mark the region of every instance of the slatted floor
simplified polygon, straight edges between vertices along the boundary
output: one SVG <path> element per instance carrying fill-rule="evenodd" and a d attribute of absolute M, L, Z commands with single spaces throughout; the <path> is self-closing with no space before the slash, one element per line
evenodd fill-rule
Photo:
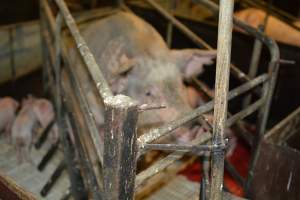
<path fill-rule="evenodd" d="M 44 144 L 38 152 L 35 148 L 32 148 L 31 155 L 34 165 L 25 162 L 20 164 L 18 163 L 15 150 L 13 146 L 9 145 L 5 139 L 0 138 L 0 171 L 4 174 L 12 178 L 15 182 L 26 190 L 31 192 L 39 199 L 59 200 L 67 190 L 70 185 L 66 170 L 62 175 L 46 197 L 45 198 L 41 197 L 40 192 L 42 188 L 60 162 L 63 156 L 61 152 L 58 152 L 49 163 L 42 172 L 38 171 L 36 166 L 45 154 L 47 149 L 49 148 L 49 144 Z"/>
<path fill-rule="evenodd" d="M 146 198 L 146 200 L 198 200 L 199 198 L 199 190 L 200 186 L 199 183 L 189 181 L 186 177 L 182 176 L 177 176 L 176 178 L 166 185 L 159 190 L 152 194 L 150 197 Z M 226 200 L 245 200 L 242 198 L 236 197 L 230 194 L 225 192 L 224 195 L 223 199 Z"/>

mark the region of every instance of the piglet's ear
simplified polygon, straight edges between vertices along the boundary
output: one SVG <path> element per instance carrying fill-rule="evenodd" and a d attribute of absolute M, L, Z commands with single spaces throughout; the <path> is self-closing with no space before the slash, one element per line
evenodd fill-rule
<path fill-rule="evenodd" d="M 194 76 L 201 74 L 204 70 L 203 65 L 210 65 L 214 63 L 213 59 L 216 57 L 216 50 L 210 50 L 190 49 L 185 49 L 181 50 L 172 50 L 171 52 L 171 56 L 176 62 L 176 64 L 180 69 L 185 79 L 188 79 Z"/>

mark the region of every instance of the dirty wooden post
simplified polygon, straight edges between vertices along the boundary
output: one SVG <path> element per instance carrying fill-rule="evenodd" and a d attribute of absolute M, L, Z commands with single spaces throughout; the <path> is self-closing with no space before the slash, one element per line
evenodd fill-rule
<path fill-rule="evenodd" d="M 103 162 L 104 184 L 105 199 L 115 200 L 124 199 L 129 200 L 133 199 L 136 170 L 137 147 L 136 143 L 137 139 L 136 128 L 137 130 L 138 107 L 137 103 L 128 97 L 122 95 L 118 95 L 113 97 L 104 99 L 105 107 L 106 105 L 105 116 L 105 125 L 106 123 L 104 141 L 104 158 Z"/>
<path fill-rule="evenodd" d="M 225 126 L 227 115 L 227 102 L 228 98 L 229 78 L 230 70 L 231 48 L 232 31 L 233 21 L 232 17 L 233 13 L 234 0 L 221 0 L 220 3 L 219 19 L 218 38 L 216 77 L 215 86 L 215 95 L 214 118 L 213 134 L 212 145 L 225 145 L 224 134 Z M 210 194 L 210 200 L 221 200 L 222 198 L 223 181 L 224 165 L 224 156 L 225 158 L 224 150 L 218 150 L 212 152 L 212 165 L 211 172 L 212 176 Z"/>

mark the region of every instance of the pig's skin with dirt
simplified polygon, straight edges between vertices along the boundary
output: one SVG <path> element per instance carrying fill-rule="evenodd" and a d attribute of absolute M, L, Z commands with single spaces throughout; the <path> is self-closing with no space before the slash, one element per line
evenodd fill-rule
<path fill-rule="evenodd" d="M 290 26 L 286 23 L 273 16 L 270 15 L 268 19 L 267 27 L 266 28 L 265 33 L 270 37 L 278 41 L 288 44 L 296 46 L 300 46 L 300 31 L 297 30 Z M 236 12 L 234 15 L 239 19 L 244 22 L 257 29 L 259 25 L 263 24 L 265 16 L 266 16 L 266 12 L 262 10 L 254 8 L 249 8 L 244 10 Z"/>
<path fill-rule="evenodd" d="M 129 96 L 136 100 L 141 104 L 167 105 L 166 109 L 155 110 L 143 112 L 139 116 L 139 128 L 144 127 L 153 127 L 178 118 L 179 116 L 192 110 L 187 97 L 187 90 L 183 82 L 183 78 L 189 78 L 193 75 L 202 73 L 204 64 L 212 64 L 216 55 L 216 51 L 208 51 L 196 49 L 170 50 L 158 32 L 149 24 L 133 14 L 120 12 L 100 20 L 90 25 L 83 30 L 82 34 L 103 73 L 112 89 L 114 94 L 121 93 Z M 93 94 L 88 93 L 93 91 L 91 84 L 90 77 L 86 75 L 81 61 L 72 49 L 70 54 L 73 59 L 72 65 L 76 66 L 76 70 L 89 99 L 93 98 Z M 99 114 L 95 114 L 97 106 L 91 105 L 96 119 Z M 97 110 L 102 114 L 102 107 Z M 98 101 L 93 99 L 89 103 Z M 95 120 L 101 122 L 103 118 Z"/>
<path fill-rule="evenodd" d="M 6 137 L 10 137 L 11 129 L 14 119 L 15 121 L 16 113 L 17 108 L 18 110 L 19 104 L 17 101 L 10 97 L 4 97 L 0 99 L 0 133 L 3 132 L 4 132 Z"/>

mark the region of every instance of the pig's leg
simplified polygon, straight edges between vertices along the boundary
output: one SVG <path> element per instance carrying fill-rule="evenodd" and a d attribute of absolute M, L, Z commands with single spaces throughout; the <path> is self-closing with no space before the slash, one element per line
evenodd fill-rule
<path fill-rule="evenodd" d="M 16 151 L 17 160 L 18 164 L 21 164 L 23 161 L 23 157 L 24 157 L 22 149 L 23 149 L 23 147 L 18 145 L 18 146 L 15 147 Z"/>
<path fill-rule="evenodd" d="M 13 122 L 12 120 L 9 122 L 8 122 L 5 128 L 5 136 L 9 144 L 12 144 L 11 130 Z"/>
<path fill-rule="evenodd" d="M 26 161 L 33 165 L 34 165 L 34 163 L 30 154 L 31 153 L 32 143 L 30 140 L 30 144 L 26 145 L 26 147 L 24 149 L 24 157 Z"/>

